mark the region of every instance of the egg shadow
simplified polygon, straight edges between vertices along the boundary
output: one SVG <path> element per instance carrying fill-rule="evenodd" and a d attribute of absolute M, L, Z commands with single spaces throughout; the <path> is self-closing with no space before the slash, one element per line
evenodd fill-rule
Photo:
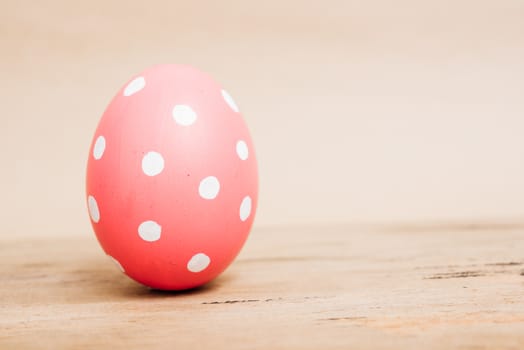
<path fill-rule="evenodd" d="M 202 294 L 210 292 L 214 292 L 218 290 L 221 286 L 223 282 L 228 280 L 231 278 L 228 273 L 227 275 L 220 276 L 213 280 L 203 285 L 195 287 L 190 289 L 182 290 L 163 290 L 145 287 L 148 291 L 148 295 L 151 295 L 161 297 L 177 296 L 186 295 L 195 295 Z"/>
<path fill-rule="evenodd" d="M 229 273 L 224 273 L 213 280 L 201 286 L 184 290 L 164 290 L 151 288 L 141 284 L 122 274 L 118 275 L 118 281 L 110 286 L 106 284 L 106 293 L 117 299 L 145 299 L 143 298 L 161 299 L 187 297 L 207 294 L 208 293 L 216 293 L 223 285 L 228 283 L 234 276 Z M 106 271 L 108 278 L 114 275 L 115 271 Z"/>
<path fill-rule="evenodd" d="M 201 286 L 183 290 L 164 290 L 151 288 L 131 280 L 129 277 L 125 277 L 129 280 L 128 287 L 120 289 L 121 295 L 125 297 L 139 297 L 141 298 L 146 297 L 159 299 L 166 298 L 188 296 L 194 296 L 218 291 L 221 288 L 222 284 L 233 278 L 228 273 L 220 276 L 213 280 Z"/>

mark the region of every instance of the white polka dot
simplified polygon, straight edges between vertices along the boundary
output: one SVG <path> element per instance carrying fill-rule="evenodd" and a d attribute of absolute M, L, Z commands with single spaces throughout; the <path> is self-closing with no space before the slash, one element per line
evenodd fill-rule
<path fill-rule="evenodd" d="M 188 126 L 192 124 L 196 121 L 197 117 L 196 113 L 190 106 L 186 105 L 176 105 L 173 109 L 172 114 L 175 121 L 179 124 L 183 126 Z"/>
<path fill-rule="evenodd" d="M 109 255 L 108 256 L 118 269 L 123 273 L 125 273 L 125 271 L 123 267 L 118 260 L 113 257 Z"/>
<path fill-rule="evenodd" d="M 187 264 L 187 269 L 191 272 L 196 273 L 200 272 L 204 270 L 208 267 L 210 263 L 210 259 L 206 254 L 202 253 L 197 253 L 199 254 L 196 254 L 191 258 Z"/>
<path fill-rule="evenodd" d="M 242 201 L 240 207 L 239 213 L 241 221 L 245 221 L 250 216 L 252 207 L 252 201 L 250 197 L 248 196 L 246 196 Z"/>
<path fill-rule="evenodd" d="M 128 84 L 124 90 L 123 95 L 126 96 L 130 96 L 143 89 L 144 88 L 146 83 L 144 77 L 137 77 Z"/>
<path fill-rule="evenodd" d="M 232 110 L 238 113 L 239 111 L 239 109 L 235 102 L 231 96 L 227 91 L 223 90 L 221 92 L 223 97 L 225 101 Z"/>
<path fill-rule="evenodd" d="M 88 207 L 90 215 L 91 218 L 93 222 L 98 223 L 100 219 L 100 214 L 98 206 L 96 199 L 92 196 L 88 196 Z"/>
<path fill-rule="evenodd" d="M 220 184 L 217 178 L 213 176 L 209 176 L 201 180 L 199 187 L 199 193 L 202 198 L 207 199 L 214 199 L 218 195 L 220 188 Z"/>
<path fill-rule="evenodd" d="M 161 226 L 157 223 L 153 221 L 145 221 L 139 225 L 138 230 L 139 236 L 144 240 L 150 242 L 156 241 L 160 238 L 161 234 Z"/>
<path fill-rule="evenodd" d="M 148 176 L 155 176 L 159 174 L 163 171 L 164 167 L 164 160 L 161 154 L 154 152 L 149 152 L 142 158 L 142 169 L 144 173 Z"/>
<path fill-rule="evenodd" d="M 246 142 L 242 140 L 239 140 L 236 145 L 236 151 L 238 156 L 241 160 L 245 160 L 248 158 L 249 152 Z"/>
<path fill-rule="evenodd" d="M 104 153 L 106 145 L 106 141 L 104 137 L 105 136 L 99 136 L 96 141 L 93 150 L 93 155 L 94 159 L 98 160 L 101 159 Z"/>

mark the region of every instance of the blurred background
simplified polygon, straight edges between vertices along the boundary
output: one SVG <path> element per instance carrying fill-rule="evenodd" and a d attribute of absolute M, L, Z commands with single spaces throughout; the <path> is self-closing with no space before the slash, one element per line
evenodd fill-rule
<path fill-rule="evenodd" d="M 2 185 L 0 208 L 3 235 L 85 234 L 91 231 L 84 196 L 85 168 L 89 147 L 96 125 L 110 99 L 131 76 L 157 63 L 188 63 L 210 74 L 227 88 L 238 103 L 252 132 L 259 160 L 262 187 L 256 226 L 352 222 L 356 223 L 427 222 L 508 222 L 524 219 L 524 2 L 520 0 L 358 1 L 339 0 L 189 1 L 0 1 L 0 62 Z"/>

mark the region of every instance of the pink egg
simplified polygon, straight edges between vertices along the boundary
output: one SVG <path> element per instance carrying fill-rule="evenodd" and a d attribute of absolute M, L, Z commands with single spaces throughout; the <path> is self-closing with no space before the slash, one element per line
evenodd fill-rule
<path fill-rule="evenodd" d="M 129 277 L 152 288 L 168 290 L 180 290 L 200 286 L 216 277 L 230 265 L 245 243 L 255 216 L 258 194 L 258 172 L 253 144 L 247 127 L 234 100 L 224 88 L 207 75 L 189 66 L 175 65 L 160 65 L 151 68 L 132 78 L 117 94 L 110 103 L 100 121 L 92 142 L 87 167 L 86 195 L 92 226 L 103 249 Z"/>

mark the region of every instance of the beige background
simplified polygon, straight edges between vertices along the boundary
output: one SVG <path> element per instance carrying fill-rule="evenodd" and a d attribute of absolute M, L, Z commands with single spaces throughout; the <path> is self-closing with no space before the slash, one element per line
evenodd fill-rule
<path fill-rule="evenodd" d="M 257 225 L 335 222 L 444 221 L 517 220 L 524 218 L 524 2 L 518 0 L 472 1 L 238 1 L 14 1 L 2 1 L 0 13 L 1 173 L 1 234 L 16 235 L 43 233 L 86 234 L 89 224 L 84 202 L 84 173 L 89 143 L 102 111 L 119 87 L 132 75 L 155 63 L 188 63 L 208 72 L 227 87 L 241 108 L 252 132 L 260 162 L 261 194 Z"/>

